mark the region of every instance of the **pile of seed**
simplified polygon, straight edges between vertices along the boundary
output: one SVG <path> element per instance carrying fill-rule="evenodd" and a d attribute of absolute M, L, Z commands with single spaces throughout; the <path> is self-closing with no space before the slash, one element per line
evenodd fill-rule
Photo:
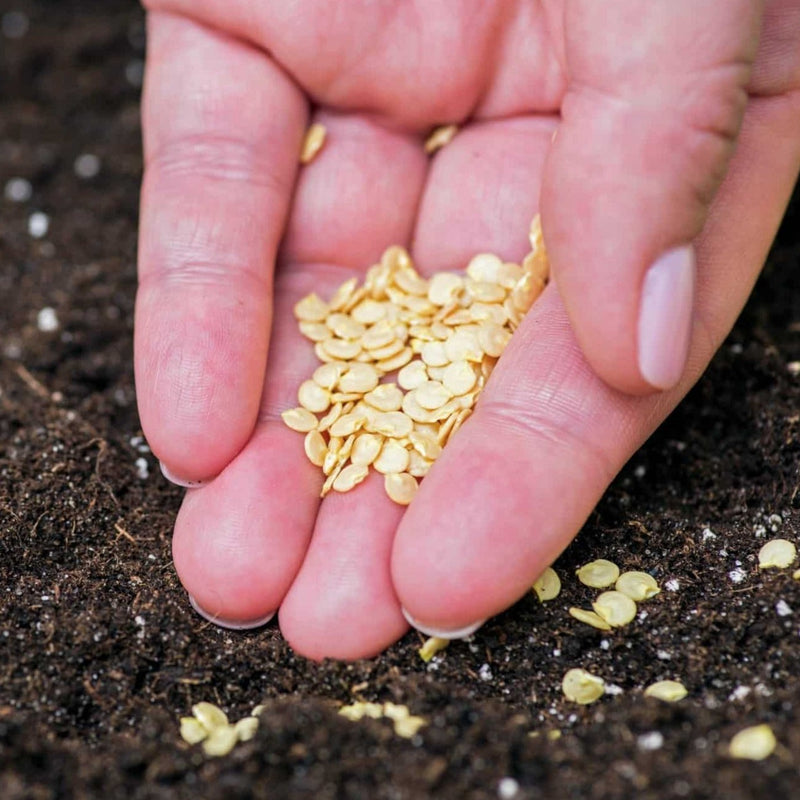
<path fill-rule="evenodd" d="M 189 744 L 202 743 L 203 750 L 207 756 L 217 757 L 228 754 L 238 742 L 248 741 L 254 737 L 259 724 L 258 715 L 263 711 L 263 706 L 256 706 L 251 715 L 240 720 L 234 724 L 230 723 L 224 711 L 214 704 L 207 702 L 199 702 L 192 707 L 192 716 L 182 717 L 180 721 L 180 735 Z"/>
<path fill-rule="evenodd" d="M 327 303 L 313 293 L 299 301 L 294 309 L 301 333 L 314 343 L 316 355 L 322 363 L 298 389 L 299 407 L 283 412 L 283 421 L 292 429 L 305 434 L 305 454 L 326 476 L 321 493 L 350 491 L 367 477 L 370 467 L 384 476 L 386 495 L 402 506 L 411 502 L 422 478 L 473 409 L 481 391 L 517 325 L 546 285 L 549 271 L 538 215 L 530 227 L 531 250 L 521 264 L 506 262 L 494 254 L 477 254 L 467 265 L 465 275 L 442 271 L 427 279 L 418 274 L 410 256 L 404 248 L 392 245 L 368 271 L 362 287 L 354 277 L 341 285 Z"/>

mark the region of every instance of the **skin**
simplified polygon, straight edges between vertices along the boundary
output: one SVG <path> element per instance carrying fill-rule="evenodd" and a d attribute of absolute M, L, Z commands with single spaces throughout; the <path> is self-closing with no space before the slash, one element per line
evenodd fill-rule
<path fill-rule="evenodd" d="M 149 48 L 144 103 L 145 155 L 135 349 L 141 423 L 155 454 L 180 479 L 212 481 L 187 493 L 174 528 L 174 563 L 185 588 L 208 614 L 233 623 L 253 622 L 278 609 L 281 631 L 295 650 L 311 658 L 354 658 L 378 653 L 408 630 L 400 605 L 425 626 L 453 631 L 497 613 L 517 600 L 572 539 L 616 473 L 697 380 L 736 319 L 762 266 L 800 167 L 800 2 L 719 0 L 496 2 L 422 3 L 315 0 L 149 0 Z M 372 476 L 354 492 L 318 500 L 321 472 L 306 461 L 299 435 L 285 428 L 278 414 L 296 404 L 296 388 L 317 363 L 291 316 L 292 304 L 311 290 L 327 297 L 347 276 L 363 274 L 389 243 L 406 244 L 422 272 L 462 268 L 474 252 L 491 251 L 516 261 L 525 254 L 528 223 L 540 210 L 555 279 L 524 320 L 482 395 L 479 407 L 445 451 L 406 513 L 384 496 L 380 476 Z M 678 384 L 656 392 L 637 366 L 637 325 L 644 274 L 662 252 L 692 242 L 698 263 L 688 358 Z M 329 142 L 311 165 L 300 170 L 296 158 L 309 121 L 325 123 Z M 429 160 L 420 145 L 431 128 L 446 121 L 464 125 L 452 143 Z"/>

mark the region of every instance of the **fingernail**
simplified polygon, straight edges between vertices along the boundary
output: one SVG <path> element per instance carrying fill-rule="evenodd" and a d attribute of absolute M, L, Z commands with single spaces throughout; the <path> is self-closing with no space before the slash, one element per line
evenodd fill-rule
<path fill-rule="evenodd" d="M 210 481 L 204 480 L 197 480 L 193 481 L 180 478 L 175 475 L 161 462 L 159 462 L 161 471 L 164 477 L 169 481 L 174 484 L 184 488 L 198 488 L 208 483 Z"/>
<path fill-rule="evenodd" d="M 191 595 L 188 595 L 191 606 L 199 615 L 208 621 L 219 627 L 234 630 L 247 630 L 257 628 L 262 626 L 269 622 L 275 615 L 274 611 L 260 618 L 248 621 L 237 621 L 227 620 L 216 615 L 211 614 L 203 609 Z"/>
<path fill-rule="evenodd" d="M 691 332 L 695 275 L 695 255 L 692 245 L 686 245 L 668 251 L 656 260 L 645 275 L 641 298 L 638 325 L 638 356 L 640 373 L 647 382 L 657 389 L 669 389 L 679 381 L 685 368 Z"/>
<path fill-rule="evenodd" d="M 428 636 L 432 636 L 449 639 L 459 639 L 468 637 L 477 631 L 486 621 L 486 619 L 482 619 L 472 624 L 456 629 L 441 629 L 428 626 L 417 621 L 406 609 L 401 607 L 402 613 L 411 626 Z"/>

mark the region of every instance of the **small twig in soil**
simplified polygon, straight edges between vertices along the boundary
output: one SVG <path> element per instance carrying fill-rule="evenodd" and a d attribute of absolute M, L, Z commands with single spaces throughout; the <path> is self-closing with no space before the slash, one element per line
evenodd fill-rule
<path fill-rule="evenodd" d="M 51 394 L 43 384 L 35 378 L 33 374 L 28 371 L 22 364 L 15 364 L 13 368 L 18 377 L 38 396 L 43 399 L 51 401 Z"/>

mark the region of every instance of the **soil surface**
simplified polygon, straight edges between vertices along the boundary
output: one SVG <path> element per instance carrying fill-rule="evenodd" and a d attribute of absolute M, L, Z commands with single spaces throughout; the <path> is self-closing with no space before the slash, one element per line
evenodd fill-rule
<path fill-rule="evenodd" d="M 494 798 L 790 798 L 800 794 L 800 584 L 788 569 L 759 573 L 754 556 L 765 540 L 780 535 L 797 541 L 800 525 L 800 282 L 800 203 L 796 197 L 763 276 L 739 323 L 690 397 L 620 474 L 575 542 L 555 565 L 565 584 L 562 596 L 544 606 L 531 594 L 465 642 L 456 642 L 427 666 L 417 655 L 420 637 L 412 632 L 379 658 L 351 664 L 309 662 L 293 654 L 272 625 L 250 633 L 225 633 L 193 614 L 170 563 L 170 532 L 182 491 L 166 483 L 143 440 L 136 413 L 131 358 L 138 189 L 141 167 L 138 99 L 145 45 L 142 13 L 132 2 L 0 0 L 0 188 L 20 176 L 33 188 L 30 199 L 0 198 L 0 798 Z M 607 635 L 568 617 L 568 605 L 587 606 L 595 593 L 574 579 L 574 568 L 598 556 L 651 572 L 664 589 L 630 626 Z M 221 759 L 210 759 L 178 738 L 178 719 L 198 700 L 212 700 L 238 719 L 259 702 L 267 704 L 257 736 Z M 336 708 L 355 699 L 403 702 L 429 722 L 412 740 L 397 737 L 388 720 L 347 721 Z M 769 722 L 781 746 L 763 762 L 734 761 L 726 754 L 729 737 L 746 725 Z M 570 705 L 559 690 L 563 673 L 580 665 L 618 688 L 591 707 Z M 690 692 L 674 706 L 642 697 L 642 687 L 661 678 L 681 678 Z M 42 234 L 37 211 L 49 215 L 49 230 Z"/>

